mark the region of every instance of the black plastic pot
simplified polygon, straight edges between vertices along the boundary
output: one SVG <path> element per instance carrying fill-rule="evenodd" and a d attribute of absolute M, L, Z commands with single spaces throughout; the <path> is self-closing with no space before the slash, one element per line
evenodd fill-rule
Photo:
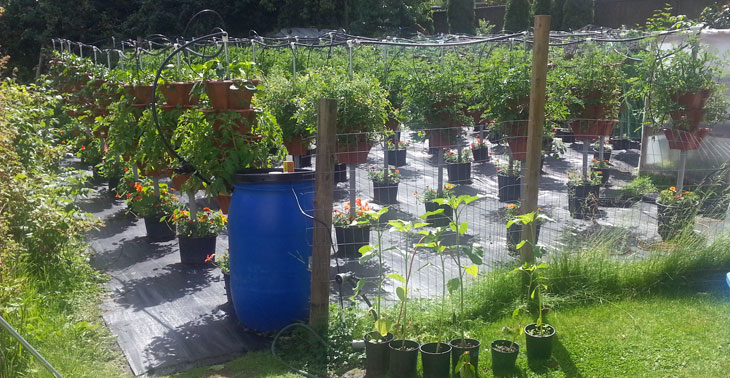
<path fill-rule="evenodd" d="M 223 274 L 224 280 L 224 286 L 227 299 L 227 303 L 231 304 L 233 303 L 231 295 L 230 282 L 230 274 L 224 274 L 226 273 Z"/>
<path fill-rule="evenodd" d="M 366 358 L 365 363 L 366 373 L 366 377 L 381 377 L 385 375 L 389 367 L 389 362 L 390 350 L 388 344 L 395 336 L 389 332 L 381 341 L 375 341 L 371 340 L 372 334 L 365 334 L 365 350 Z"/>
<path fill-rule="evenodd" d="M 334 182 L 337 183 L 346 182 L 348 181 L 347 176 L 347 168 L 346 164 L 340 163 L 336 164 L 335 163 L 334 172 Z"/>
<path fill-rule="evenodd" d="M 472 151 L 474 162 L 485 162 L 489 161 L 489 152 L 488 147 L 484 146 L 484 147 L 477 149 L 472 149 Z"/>
<path fill-rule="evenodd" d="M 528 359 L 547 359 L 551 356 L 553 344 L 553 339 L 556 332 L 554 328 L 548 324 L 543 324 L 543 326 L 549 328 L 545 335 L 539 336 L 530 334 L 530 331 L 535 329 L 537 326 L 534 322 L 524 328 L 526 341 L 526 346 Z"/>
<path fill-rule="evenodd" d="M 311 167 L 312 165 L 312 150 L 308 150 L 306 155 L 296 155 L 295 159 L 296 158 L 299 159 L 299 167 L 302 168 Z"/>
<path fill-rule="evenodd" d="M 397 145 L 400 140 L 401 136 L 401 132 L 399 131 L 395 131 L 393 134 L 388 137 L 391 142 L 395 145 Z"/>
<path fill-rule="evenodd" d="M 448 176 L 448 182 L 454 184 L 466 184 L 471 183 L 471 162 L 466 162 L 464 163 L 449 163 L 446 165 Z"/>
<path fill-rule="evenodd" d="M 570 215 L 577 219 L 581 219 L 592 218 L 596 216 L 598 211 L 598 202 L 600 187 L 600 185 L 582 185 L 578 186 L 569 186 L 568 191 Z"/>
<path fill-rule="evenodd" d="M 204 237 L 196 237 L 178 236 L 180 257 L 183 264 L 204 265 L 208 255 L 215 254 L 217 236 Z"/>
<path fill-rule="evenodd" d="M 565 143 L 573 143 L 575 142 L 575 138 L 573 133 L 572 130 L 568 129 L 558 129 L 557 128 L 555 136 L 560 138 Z"/>
<path fill-rule="evenodd" d="M 664 205 L 657 201 L 657 214 L 658 232 L 662 238 L 662 240 L 669 240 L 675 237 L 688 227 L 693 227 L 695 218 L 697 211 L 697 206 L 688 207 L 670 206 Z"/>
<path fill-rule="evenodd" d="M 427 221 L 431 226 L 438 227 L 443 227 L 448 226 L 452 219 L 453 213 L 453 209 L 449 206 L 445 204 L 441 205 L 435 202 L 424 202 L 426 212 L 430 212 L 438 210 L 440 208 L 445 209 L 441 214 L 431 215 L 427 217 Z"/>
<path fill-rule="evenodd" d="M 601 168 L 591 167 L 591 171 L 596 172 L 601 172 L 601 184 L 602 186 L 606 186 L 610 177 L 611 173 L 611 168 Z"/>
<path fill-rule="evenodd" d="M 160 216 L 154 216 L 152 217 L 144 217 L 144 221 L 147 234 L 147 238 L 152 241 L 164 241 L 173 239 L 175 236 L 175 229 L 172 223 L 168 222 L 160 222 Z"/>
<path fill-rule="evenodd" d="M 611 138 L 610 140 L 612 145 L 615 150 L 629 150 L 631 146 L 631 140 L 626 138 Z"/>
<path fill-rule="evenodd" d="M 399 167 L 406 165 L 406 149 L 397 149 L 393 150 L 388 150 L 387 153 L 388 164 L 392 166 Z"/>
<path fill-rule="evenodd" d="M 478 366 L 480 342 L 477 340 L 468 338 L 464 339 L 458 338 L 460 339 L 454 339 L 449 342 L 449 344 L 452 348 L 451 358 L 452 360 L 452 372 L 456 367 L 460 357 L 463 353 L 468 351 L 470 354 L 470 363 L 474 366 L 476 371 L 478 372 Z M 462 344 L 462 340 L 464 341 Z"/>
<path fill-rule="evenodd" d="M 360 257 L 359 250 L 361 247 L 369 244 L 370 227 L 367 224 L 366 226 L 352 227 L 335 227 L 338 254 L 344 257 Z"/>
<path fill-rule="evenodd" d="M 390 367 L 390 373 L 391 377 L 406 378 L 415 376 L 417 368 L 417 364 L 419 347 L 419 343 L 412 340 L 394 340 L 388 343 L 390 351 L 389 361 Z"/>
<path fill-rule="evenodd" d="M 611 151 L 604 151 L 604 161 L 610 161 L 611 157 Z M 593 150 L 593 158 L 597 160 L 599 160 L 599 153 L 597 150 Z"/>
<path fill-rule="evenodd" d="M 117 176 L 113 176 L 109 178 L 108 185 L 108 193 L 113 196 L 116 194 L 116 190 L 121 180 L 121 177 Z"/>
<path fill-rule="evenodd" d="M 517 252 L 516 246 L 521 242 L 522 238 L 522 225 L 515 223 L 510 226 L 507 230 L 507 247 L 510 252 Z M 536 229 L 536 243 L 539 238 L 541 226 L 540 224 L 537 224 Z"/>
<path fill-rule="evenodd" d="M 730 197 L 720 197 L 718 198 L 707 198 L 703 201 L 701 205 L 698 213 L 710 218 L 715 219 L 721 220 L 726 218 L 730 204 Z"/>
<path fill-rule="evenodd" d="M 520 197 L 520 192 L 521 180 L 519 176 L 512 176 L 497 174 L 498 182 L 498 194 L 500 202 L 509 202 L 518 201 Z"/>
<path fill-rule="evenodd" d="M 452 347 L 445 343 L 427 343 L 420 346 L 422 363 L 423 377 L 426 378 L 438 378 L 449 377 L 450 359 Z"/>
<path fill-rule="evenodd" d="M 513 370 L 515 367 L 516 360 L 518 356 L 520 348 L 519 344 L 513 342 L 508 340 L 496 340 L 491 343 L 492 369 L 496 372 Z"/>
<path fill-rule="evenodd" d="M 377 182 L 373 181 L 373 198 L 376 203 L 381 204 L 394 204 L 398 202 L 397 198 L 398 188 L 398 184 L 382 183 Z"/>

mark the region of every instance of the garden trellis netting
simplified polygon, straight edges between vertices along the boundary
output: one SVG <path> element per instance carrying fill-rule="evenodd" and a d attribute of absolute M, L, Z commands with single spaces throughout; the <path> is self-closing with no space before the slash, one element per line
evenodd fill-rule
<path fill-rule="evenodd" d="M 518 70 L 530 59 L 531 33 L 478 36 L 444 36 L 412 38 L 366 38 L 332 30 L 313 37 L 266 38 L 253 33 L 249 38 L 234 38 L 221 30 L 204 37 L 184 40 L 155 36 L 142 40 L 113 41 L 108 48 L 53 38 L 51 45 L 60 59 L 85 58 L 99 67 L 88 79 L 107 78 L 110 72 L 126 72 L 126 80 L 141 85 L 165 82 L 188 70 L 191 79 L 210 74 L 235 79 L 235 63 L 254 62 L 261 73 L 260 93 L 265 96 L 268 84 L 278 75 L 309 90 L 313 86 L 336 85 L 338 81 L 377 83 L 391 105 L 401 111 L 394 117 L 386 113 L 381 121 L 393 120 L 396 126 L 390 132 L 380 128 L 359 133 L 345 125 L 337 137 L 340 145 L 355 146 L 338 157 L 342 161 L 363 161 L 332 172 L 336 180 L 333 207 L 342 214 L 357 215 L 356 201 L 376 209 L 390 204 L 384 219 L 418 220 L 444 191 L 482 197 L 464 209 L 460 220 L 468 222 L 467 243 L 478 243 L 485 251 L 478 272 L 500 267 L 518 259 L 515 247 L 520 237 L 504 225 L 519 207 L 520 185 L 519 177 L 523 158 L 527 113 L 522 101 L 478 78 L 493 72 L 505 75 L 503 83 L 490 76 L 492 85 L 506 87 L 530 76 Z M 599 123 L 594 116 L 579 116 L 566 109 L 548 109 L 538 201 L 539 210 L 554 220 L 540 225 L 539 243 L 549 251 L 565 250 L 578 252 L 601 239 L 619 259 L 637 259 L 661 249 L 656 200 L 651 181 L 661 189 L 674 185 L 678 152 L 667 149 L 662 135 L 651 135 L 652 116 L 641 97 L 622 96 L 632 91 L 622 75 L 615 114 Z M 668 59 L 687 44 L 657 54 L 646 53 L 671 34 L 697 34 L 697 29 L 654 33 L 601 29 L 571 33 L 551 32 L 551 72 L 570 74 L 570 61 L 597 51 L 622 57 L 621 65 L 638 65 L 655 56 Z M 721 137 L 704 140 L 691 161 L 708 161 L 705 165 L 688 165 L 685 187 L 704 192 L 694 229 L 709 240 L 727 230 L 727 168 L 716 162 L 728 155 L 727 144 Z M 440 256 L 425 247 L 412 254 L 415 260 L 403 260 L 400 252 L 414 242 L 413 237 L 385 231 L 382 244 L 398 248 L 384 252 L 387 271 L 402 274 L 410 269 L 413 296 L 436 298 L 443 290 Z M 368 231 L 340 230 L 333 232 L 333 272 L 352 272 L 370 282 L 361 291 L 371 300 L 376 291 L 372 282 L 378 275 L 372 260 L 362 266 L 358 261 L 357 238 L 368 237 L 372 245 L 377 234 L 373 228 Z M 182 141 L 174 138 L 175 131 L 164 127 L 165 119 L 157 119 L 153 124 L 170 155 L 171 168 L 188 163 L 201 181 L 210 184 L 216 176 L 178 153 Z M 487 98 L 467 103 L 480 95 L 475 87 L 498 98 L 515 100 L 500 109 L 503 119 L 492 118 Z M 306 149 L 294 158 L 296 167 L 316 166 L 317 152 Z M 568 182 L 581 176 L 594 180 L 585 193 L 569 192 Z M 647 159 L 652 168 L 645 180 L 636 181 L 636 168 Z M 427 97 L 450 89 L 467 99 Z M 460 266 L 446 263 L 446 280 L 459 276 Z M 351 123 L 349 103 L 339 109 L 338 116 Z M 387 279 L 384 292 L 393 293 L 399 282 Z M 352 88 L 331 92 L 353 100 Z M 267 163 L 277 165 L 285 158 L 282 150 Z M 162 117 L 157 101 L 153 101 L 152 118 Z M 219 72 L 202 64 L 217 58 Z M 567 94 L 568 88 L 548 94 L 554 99 Z M 308 134 L 308 147 L 316 146 L 315 133 Z M 445 235 L 445 243 L 456 243 L 456 234 Z M 333 295 L 342 290 L 349 296 L 350 288 L 333 287 Z M 431 215 L 430 226 L 439 225 L 438 215 Z M 317 119 L 311 112 L 299 114 L 304 119 Z M 605 184 L 590 171 L 601 172 Z M 636 80 L 652 83 L 650 78 L 640 77 Z M 503 67 L 489 60 L 502 59 Z M 440 106 L 444 112 L 429 112 Z M 557 88 L 562 77 L 554 77 Z M 517 93 L 525 88 L 511 88 Z"/>

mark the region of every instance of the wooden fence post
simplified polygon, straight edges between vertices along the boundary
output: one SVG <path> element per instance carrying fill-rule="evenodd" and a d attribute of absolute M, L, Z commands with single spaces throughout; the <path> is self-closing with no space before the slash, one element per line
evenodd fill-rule
<path fill-rule="evenodd" d="M 335 99 L 320 99 L 318 103 L 318 121 L 315 184 L 314 217 L 313 246 L 311 268 L 311 292 L 309 325 L 321 334 L 327 332 L 329 308 L 329 276 L 331 241 L 331 223 L 333 207 L 334 167 L 334 156 L 336 139 L 337 103 Z"/>

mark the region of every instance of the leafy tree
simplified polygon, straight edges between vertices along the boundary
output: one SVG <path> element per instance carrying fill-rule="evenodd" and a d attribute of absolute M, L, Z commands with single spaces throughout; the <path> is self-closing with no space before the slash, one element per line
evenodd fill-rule
<path fill-rule="evenodd" d="M 451 33 L 475 34 L 475 23 L 474 0 L 449 0 L 447 7 L 447 15 L 449 27 Z"/>
<path fill-rule="evenodd" d="M 551 13 L 551 0 L 534 0 L 532 7 L 533 12 L 531 12 L 535 15 L 550 15 Z"/>
<path fill-rule="evenodd" d="M 563 11 L 563 15 L 562 30 L 576 30 L 594 22 L 594 11 L 593 0 L 565 0 Z"/>
<path fill-rule="evenodd" d="M 527 30 L 530 25 L 529 18 L 530 20 L 530 5 L 529 0 L 508 0 L 506 4 L 504 26 L 504 30 L 513 31 L 520 31 Z"/>
<path fill-rule="evenodd" d="M 552 0 L 550 13 L 551 15 L 551 30 L 562 30 L 563 14 L 563 8 L 566 0 Z"/>

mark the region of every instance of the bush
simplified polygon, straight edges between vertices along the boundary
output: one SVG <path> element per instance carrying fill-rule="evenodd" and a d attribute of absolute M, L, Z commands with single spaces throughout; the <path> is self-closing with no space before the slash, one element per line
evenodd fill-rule
<path fill-rule="evenodd" d="M 530 20 L 530 4 L 528 0 L 509 0 L 506 4 L 504 24 L 504 30 L 515 32 L 520 31 L 527 30 L 530 25 L 529 18 Z"/>
<path fill-rule="evenodd" d="M 550 15 L 551 13 L 551 0 L 536 0 L 533 2 L 532 9 L 532 13 L 535 15 Z"/>
<path fill-rule="evenodd" d="M 457 34 L 475 34 L 475 25 L 474 0 L 449 0 L 447 7 L 447 15 L 450 32 Z"/>
<path fill-rule="evenodd" d="M 562 30 L 574 30 L 579 29 L 594 22 L 594 13 L 593 0 L 565 0 L 563 11 Z"/>
<path fill-rule="evenodd" d="M 562 30 L 563 14 L 563 8 L 566 0 L 552 0 L 550 13 L 551 15 L 551 30 Z"/>

